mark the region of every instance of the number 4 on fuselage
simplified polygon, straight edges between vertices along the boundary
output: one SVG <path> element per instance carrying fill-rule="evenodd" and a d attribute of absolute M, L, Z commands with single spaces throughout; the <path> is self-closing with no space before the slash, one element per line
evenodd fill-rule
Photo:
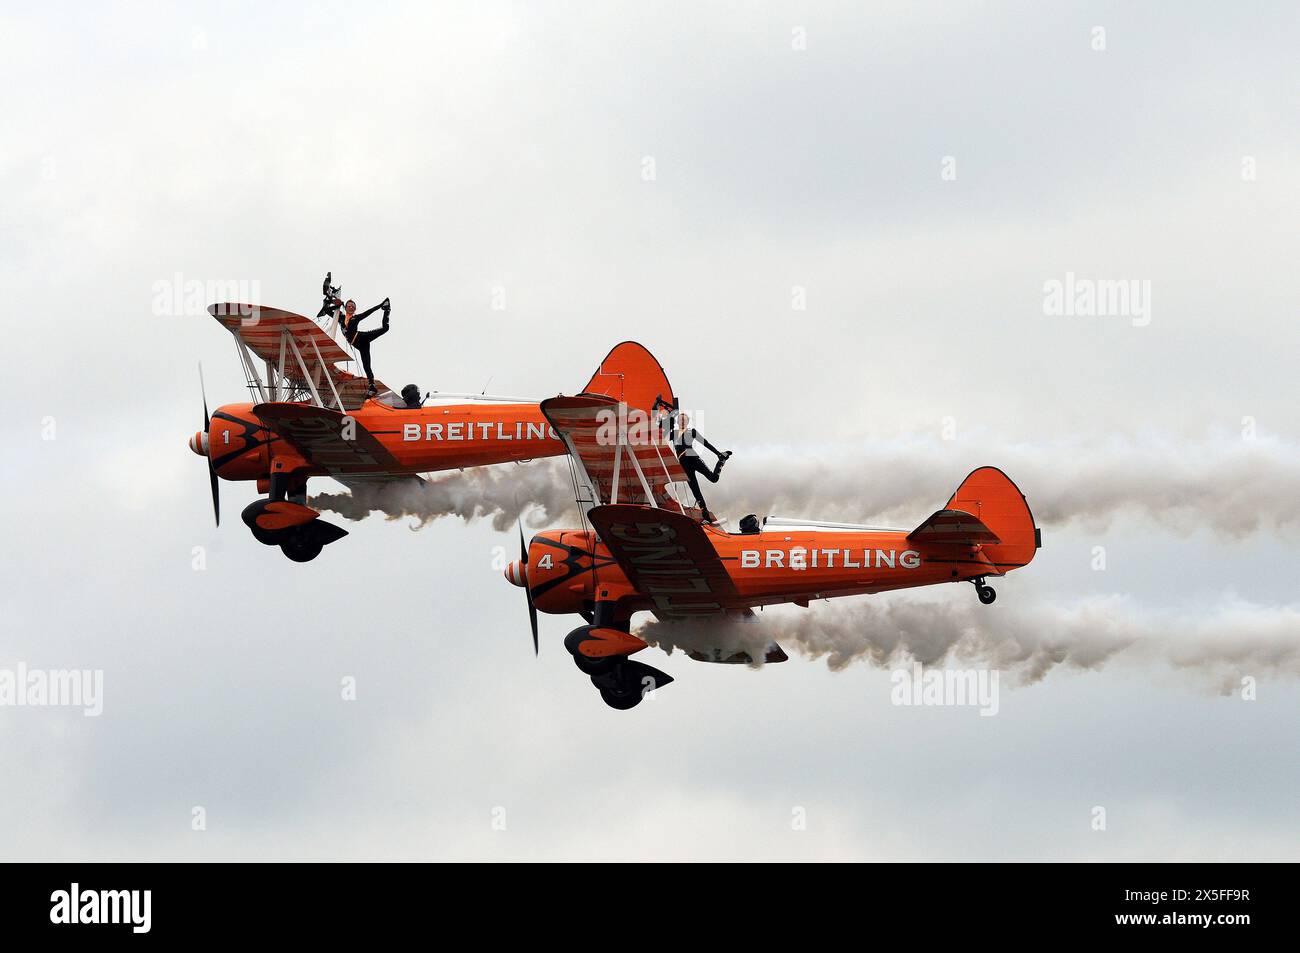
<path fill-rule="evenodd" d="M 540 406 L 575 459 L 590 528 L 553 530 L 537 534 L 505 575 L 527 591 L 531 611 L 581 614 L 587 623 L 566 636 L 565 646 L 611 708 L 635 707 L 647 693 L 672 681 L 665 673 L 629 658 L 648 644 L 630 633 L 633 614 L 646 610 L 662 620 L 691 625 L 713 618 L 751 615 L 754 608 L 785 602 L 807 607 L 810 601 L 960 581 L 974 582 L 980 601 L 989 604 L 996 596 L 985 580 L 1028 565 L 1041 542 L 1024 495 L 1002 471 L 988 466 L 972 471 L 945 505 L 911 530 L 768 518 L 752 532 L 729 533 L 722 525 L 702 522 L 700 512 L 682 505 L 676 486 L 685 476 L 655 426 L 646 441 L 634 440 L 632 428 L 600 429 L 618 411 L 612 400 L 581 396 L 544 400 Z M 700 661 L 751 662 L 748 653 L 699 649 L 690 655 Z M 785 654 L 768 639 L 766 661 L 783 661 Z"/>

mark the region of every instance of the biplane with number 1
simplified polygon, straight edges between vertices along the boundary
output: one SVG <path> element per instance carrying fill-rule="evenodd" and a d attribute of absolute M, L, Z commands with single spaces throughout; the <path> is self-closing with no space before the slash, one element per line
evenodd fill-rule
<path fill-rule="evenodd" d="M 254 401 L 222 405 L 210 416 L 204 396 L 204 426 L 189 441 L 190 448 L 208 461 L 214 511 L 219 525 L 218 479 L 255 482 L 262 497 L 245 508 L 241 516 L 259 542 L 280 547 L 289 558 L 301 562 L 315 558 L 323 547 L 347 534 L 345 530 L 326 521 L 305 502 L 308 479 L 327 475 L 348 486 L 419 480 L 422 473 L 503 463 L 564 454 L 566 449 L 535 401 L 467 394 L 436 394 L 415 408 L 377 380 L 377 396 L 367 398 L 367 380 L 348 371 L 352 356 L 312 319 L 275 308 L 243 304 L 213 304 L 208 311 L 231 334 Z M 672 399 L 663 369 L 643 346 L 626 341 L 611 350 L 581 392 L 646 408 L 659 398 Z"/>
<path fill-rule="evenodd" d="M 630 631 L 633 614 L 647 610 L 661 620 L 698 625 L 720 617 L 751 618 L 756 607 L 788 602 L 807 608 L 809 601 L 960 581 L 972 582 L 982 604 L 993 603 L 996 594 L 986 581 L 1029 564 L 1042 542 L 1023 494 L 1001 470 L 986 466 L 970 473 L 944 506 L 911 530 L 781 519 L 745 520 L 742 532 L 730 532 L 692 507 L 686 477 L 657 419 L 643 427 L 610 396 L 583 395 L 545 399 L 540 408 L 570 452 L 578 479 L 578 503 L 586 518 L 583 527 L 540 532 L 526 545 L 520 531 L 521 559 L 505 568 L 508 581 L 526 590 L 535 651 L 538 637 L 536 612 L 581 615 L 587 623 L 569 633 L 564 645 L 610 707 L 627 710 L 673 678 L 630 657 L 649 645 Z M 699 661 L 744 663 L 758 661 L 746 653 L 696 650 L 689 655 Z M 786 655 L 775 642 L 766 642 L 765 662 L 785 661 Z"/>

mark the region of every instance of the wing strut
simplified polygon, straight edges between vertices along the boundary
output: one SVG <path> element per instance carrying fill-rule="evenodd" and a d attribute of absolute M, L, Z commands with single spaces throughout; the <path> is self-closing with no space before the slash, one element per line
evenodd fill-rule
<path fill-rule="evenodd" d="M 296 359 L 305 381 L 312 395 L 317 407 L 324 409 L 324 405 L 321 399 L 297 344 L 288 333 L 284 331 L 282 342 L 286 339 Z"/>
<path fill-rule="evenodd" d="M 613 505 L 618 503 L 619 480 L 621 471 L 621 463 L 623 447 L 621 439 L 616 447 L 612 479 L 611 484 L 611 493 L 610 504 Z"/>
<path fill-rule="evenodd" d="M 255 388 L 262 403 L 267 402 L 267 395 L 260 376 L 254 366 L 246 344 L 237 330 L 231 328 L 236 344 L 238 353 L 246 374 L 249 385 Z"/>
<path fill-rule="evenodd" d="M 277 375 L 273 378 L 272 395 L 276 401 L 280 399 L 280 388 L 285 379 L 286 360 L 287 356 L 286 345 L 288 335 L 282 332 L 280 342 L 278 365 Z M 289 397 L 289 388 L 285 387 L 285 397 Z"/>
<path fill-rule="evenodd" d="M 311 343 L 320 369 L 324 372 L 324 377 L 328 382 L 338 410 L 345 412 L 344 406 L 333 380 L 332 374 L 324 370 L 325 365 L 314 340 Z"/>
<path fill-rule="evenodd" d="M 630 449 L 628 455 L 636 472 L 647 500 L 651 501 L 654 506 L 655 497 L 653 493 L 637 458 L 636 453 Z M 617 476 L 615 476 L 615 487 L 617 484 Z M 620 450 L 624 444 L 620 442 Z"/>

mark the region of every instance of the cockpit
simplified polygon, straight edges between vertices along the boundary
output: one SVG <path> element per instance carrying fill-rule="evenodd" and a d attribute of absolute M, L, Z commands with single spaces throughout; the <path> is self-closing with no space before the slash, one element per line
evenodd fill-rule
<path fill-rule="evenodd" d="M 379 395 L 376 399 L 380 402 L 392 408 L 401 410 L 410 409 L 421 409 L 427 396 L 422 397 L 418 386 L 414 384 L 409 384 L 402 388 L 400 394 L 389 390 Z"/>

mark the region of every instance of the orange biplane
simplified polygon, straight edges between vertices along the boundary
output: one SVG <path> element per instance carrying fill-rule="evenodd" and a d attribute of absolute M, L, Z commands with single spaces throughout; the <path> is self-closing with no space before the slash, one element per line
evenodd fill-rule
<path fill-rule="evenodd" d="M 539 532 L 526 547 L 520 532 L 521 557 L 504 572 L 509 582 L 526 590 L 536 652 L 538 612 L 579 614 L 588 622 L 566 636 L 565 647 L 611 708 L 631 709 L 649 692 L 673 681 L 667 674 L 630 658 L 649 644 L 630 632 L 633 613 L 648 610 L 661 620 L 683 622 L 728 616 L 753 617 L 752 608 L 785 602 L 807 607 L 810 601 L 959 581 L 973 582 L 981 603 L 993 603 L 996 594 L 986 581 L 1029 564 L 1042 540 L 1024 496 L 1002 471 L 986 466 L 969 474 L 945 505 L 911 530 L 776 519 L 745 521 L 746 532 L 734 532 L 701 520 L 702 513 L 682 503 L 691 500 L 684 473 L 655 419 L 647 427 L 608 396 L 583 395 L 545 399 L 540 408 L 570 452 L 580 485 L 579 504 L 587 519 L 583 528 Z M 755 661 L 747 654 L 693 651 L 690 657 L 702 661 L 743 663 Z M 765 661 L 785 661 L 779 645 L 768 642 Z"/>
<path fill-rule="evenodd" d="M 241 515 L 258 541 L 279 546 L 290 559 L 301 562 L 315 558 L 324 546 L 346 535 L 346 531 L 326 521 L 306 503 L 307 480 L 314 476 L 329 476 L 348 486 L 420 479 L 420 473 L 503 463 L 564 454 L 565 447 L 534 401 L 467 394 L 437 394 L 413 407 L 377 380 L 378 395 L 367 399 L 367 381 L 345 369 L 352 358 L 317 321 L 279 309 L 245 304 L 214 304 L 207 309 L 232 335 L 254 401 L 223 405 L 209 416 L 205 395 L 203 428 L 188 441 L 191 449 L 208 460 L 214 510 L 219 525 L 218 479 L 254 481 L 263 497 L 246 507 Z M 629 341 L 616 346 L 600 364 L 582 392 L 636 407 L 650 407 L 656 399 L 673 400 L 664 372 L 653 356 L 639 344 Z"/>

